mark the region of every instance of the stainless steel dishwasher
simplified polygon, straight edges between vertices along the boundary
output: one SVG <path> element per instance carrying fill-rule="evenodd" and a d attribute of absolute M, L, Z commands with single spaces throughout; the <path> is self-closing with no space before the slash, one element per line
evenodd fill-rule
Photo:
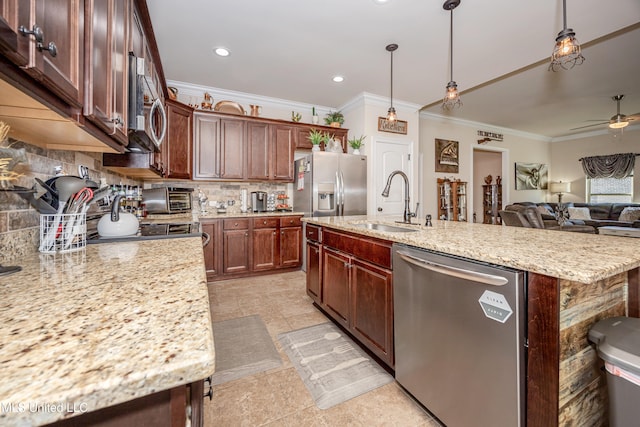
<path fill-rule="evenodd" d="M 449 427 L 468 427 L 475 426 L 510 427 L 525 425 L 525 366 L 526 346 L 525 314 L 526 288 L 524 272 L 406 246 L 395 243 L 393 253 L 395 360 L 396 380 L 431 412 Z"/>

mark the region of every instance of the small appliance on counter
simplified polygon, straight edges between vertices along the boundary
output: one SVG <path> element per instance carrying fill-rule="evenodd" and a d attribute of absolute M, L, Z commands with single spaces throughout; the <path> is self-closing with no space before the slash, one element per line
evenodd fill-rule
<path fill-rule="evenodd" d="M 253 212 L 267 212 L 267 207 L 268 197 L 266 192 L 262 191 L 255 191 L 251 193 L 251 204 Z"/>
<path fill-rule="evenodd" d="M 192 201 L 191 194 L 194 190 L 190 188 L 162 187 L 160 188 L 144 189 L 142 193 L 142 200 L 145 206 L 147 213 L 152 214 L 160 214 L 192 212 Z"/>

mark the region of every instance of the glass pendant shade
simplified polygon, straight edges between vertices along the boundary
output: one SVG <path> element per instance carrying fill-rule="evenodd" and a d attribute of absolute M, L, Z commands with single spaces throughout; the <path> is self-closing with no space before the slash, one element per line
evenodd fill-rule
<path fill-rule="evenodd" d="M 581 65 L 585 59 L 581 53 L 581 48 L 579 43 L 575 37 L 575 33 L 572 28 L 567 28 L 566 19 L 566 0 L 563 0 L 563 18 L 564 28 L 556 37 L 554 49 L 551 58 L 551 62 L 548 69 L 555 72 L 562 69 L 566 70 L 570 70 L 576 65 Z"/>
<path fill-rule="evenodd" d="M 394 107 L 390 107 L 387 114 L 386 119 L 391 122 L 392 122 L 398 119 L 397 118 L 396 112 Z"/>
<path fill-rule="evenodd" d="M 446 87 L 446 92 L 443 100 L 442 107 L 445 110 L 452 110 L 462 106 L 462 102 L 457 88 L 457 84 L 453 79 L 453 10 L 460 4 L 460 0 L 446 0 L 443 6 L 444 9 L 450 11 L 450 44 L 449 48 L 450 60 L 450 80 Z"/>
<path fill-rule="evenodd" d="M 386 46 L 386 50 L 390 53 L 390 58 L 391 58 L 390 62 L 391 66 L 390 67 L 390 85 L 391 89 L 390 98 L 390 107 L 387 114 L 386 119 L 391 122 L 393 122 L 397 120 L 396 110 L 393 106 L 393 52 L 398 49 L 398 44 L 390 44 Z"/>
<path fill-rule="evenodd" d="M 442 108 L 446 110 L 451 110 L 455 108 L 458 108 L 462 106 L 462 102 L 457 89 L 457 85 L 455 81 L 450 81 L 446 87 L 446 92 L 443 101 Z"/>

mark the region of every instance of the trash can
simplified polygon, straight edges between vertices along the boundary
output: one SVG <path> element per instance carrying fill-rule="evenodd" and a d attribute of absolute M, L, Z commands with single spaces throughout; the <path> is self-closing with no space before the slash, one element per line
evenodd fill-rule
<path fill-rule="evenodd" d="M 598 354 L 604 361 L 607 374 L 607 384 L 609 395 L 609 414 L 611 427 L 637 426 L 640 419 L 640 361 L 640 318 L 614 317 L 599 321 L 589 330 L 588 339 L 597 346 Z"/>

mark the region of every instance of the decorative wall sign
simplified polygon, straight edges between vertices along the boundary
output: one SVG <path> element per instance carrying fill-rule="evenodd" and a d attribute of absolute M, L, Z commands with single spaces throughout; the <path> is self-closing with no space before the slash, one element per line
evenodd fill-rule
<path fill-rule="evenodd" d="M 407 121 L 399 120 L 392 121 L 388 121 L 385 117 L 378 117 L 378 131 L 402 134 L 407 135 Z"/>
<path fill-rule="evenodd" d="M 546 164 L 536 163 L 515 163 L 515 190 L 537 190 L 542 189 L 546 190 L 548 187 L 548 168 Z"/>
<path fill-rule="evenodd" d="M 459 154 L 458 141 L 445 140 L 441 139 L 435 139 L 435 172 L 440 172 L 459 173 Z"/>
<path fill-rule="evenodd" d="M 486 138 L 489 138 L 490 140 L 499 141 L 503 141 L 503 134 L 479 130 L 477 132 L 478 136 Z"/>

